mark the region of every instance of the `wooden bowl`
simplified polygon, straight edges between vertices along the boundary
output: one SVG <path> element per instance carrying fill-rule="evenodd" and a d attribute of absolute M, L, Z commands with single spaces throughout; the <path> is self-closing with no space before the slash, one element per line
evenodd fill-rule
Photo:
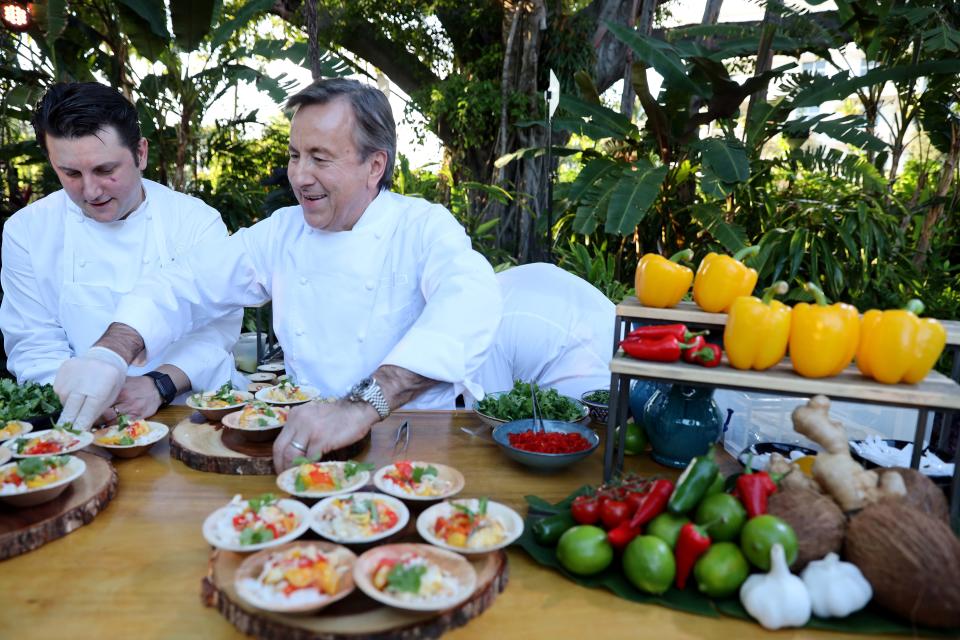
<path fill-rule="evenodd" d="M 371 598 L 386 605 L 397 608 L 415 611 L 440 611 L 452 608 L 468 599 L 476 588 L 477 576 L 473 566 L 461 555 L 425 544 L 395 544 L 376 547 L 362 554 L 357 560 L 354 566 L 354 580 L 358 588 Z M 457 585 L 456 593 L 448 597 L 419 601 L 405 601 L 374 587 L 372 580 L 373 574 L 382 559 L 395 559 L 409 553 L 417 554 L 424 557 L 454 578 Z"/>
<path fill-rule="evenodd" d="M 98 437 L 105 435 L 110 428 L 100 430 L 94 433 L 94 444 L 109 451 L 113 455 L 120 458 L 135 458 L 145 453 L 155 444 L 168 435 L 169 429 L 166 425 L 158 422 L 145 421 L 150 428 L 150 432 L 139 438 L 131 445 L 114 445 L 101 443 L 97 441 Z"/>
<path fill-rule="evenodd" d="M 196 395 L 206 398 L 214 395 L 217 391 L 209 391 L 199 394 L 195 394 L 188 397 L 186 402 L 187 406 L 197 411 L 209 421 L 214 422 L 220 422 L 227 415 L 235 412 L 241 409 L 246 404 L 254 399 L 254 394 L 247 391 L 234 390 L 235 394 L 243 399 L 243 401 L 226 407 L 210 408 L 204 407 L 197 403 L 195 399 Z"/>
<path fill-rule="evenodd" d="M 20 437 L 15 437 L 0 444 L 0 447 L 4 447 L 9 449 L 15 458 L 23 458 L 46 457 L 53 455 L 64 455 L 78 451 L 90 445 L 93 441 L 93 435 L 87 431 L 83 431 L 78 434 L 73 434 L 78 441 L 78 443 L 62 451 L 54 453 L 34 454 L 21 454 L 16 452 L 15 444 Z M 53 429 L 34 431 L 27 436 L 20 436 L 31 438 L 42 437 L 50 433 Z"/>
<path fill-rule="evenodd" d="M 383 539 L 403 530 L 409 521 L 409 512 L 406 506 L 399 500 L 394 497 L 374 492 L 356 492 L 348 495 L 332 496 L 319 501 L 311 509 L 310 526 L 313 531 L 322 537 L 340 544 L 366 544 Z M 389 529 L 379 532 L 367 537 L 345 537 L 334 531 L 332 526 L 323 517 L 332 507 L 333 501 L 351 499 L 358 500 L 381 500 L 398 515 L 398 519 L 394 526 Z"/>
<path fill-rule="evenodd" d="M 33 431 L 34 427 L 32 423 L 24 421 L 12 420 L 5 423 L 4 427 L 0 428 L 0 442 L 2 442 L 16 437 L 21 436 Z M 9 433 L 5 431 L 9 426 L 12 430 Z M 15 428 L 16 432 L 12 432 Z"/>
<path fill-rule="evenodd" d="M 231 430 L 248 442 L 267 442 L 275 440 L 282 430 L 287 418 L 287 410 L 283 407 L 270 407 L 280 415 L 281 424 L 273 426 L 263 427 L 245 427 L 241 426 L 240 419 L 242 411 L 238 411 L 224 416 L 222 420 L 223 428 Z"/>
<path fill-rule="evenodd" d="M 477 554 L 488 553 L 508 546 L 518 539 L 523 532 L 524 524 L 522 517 L 515 511 L 505 505 L 490 500 L 487 504 L 487 515 L 499 521 L 504 530 L 505 537 L 494 545 L 479 547 L 459 547 L 451 545 L 434 534 L 434 525 L 440 517 L 449 518 L 457 511 L 452 504 L 461 504 L 475 512 L 479 509 L 479 499 L 461 499 L 452 501 L 446 501 L 432 506 L 421 513 L 416 522 L 417 530 L 421 537 L 429 543 L 452 552 L 464 554 Z"/>
<path fill-rule="evenodd" d="M 448 483 L 449 488 L 438 495 L 430 496 L 418 495 L 408 491 L 388 478 L 386 474 L 395 468 L 394 464 L 387 465 L 377 470 L 373 478 L 375 486 L 382 492 L 405 500 L 416 501 L 436 501 L 451 497 L 462 491 L 465 485 L 464 475 L 455 468 L 443 464 L 420 461 L 409 461 L 411 465 L 427 467 L 432 466 L 437 469 L 437 478 Z"/>
<path fill-rule="evenodd" d="M 28 489 L 21 493 L 0 495 L 0 501 L 4 502 L 16 507 L 30 507 L 52 501 L 65 491 L 73 481 L 80 477 L 86 471 L 86 464 L 83 459 L 75 456 L 68 456 L 69 460 L 65 466 L 68 475 L 56 482 L 40 488 Z M 13 462 L 0 467 L 1 472 L 18 463 Z"/>
<path fill-rule="evenodd" d="M 236 570 L 234 584 L 237 594 L 248 603 L 263 610 L 282 613 L 300 613 L 316 611 L 342 599 L 354 591 L 353 568 L 357 558 L 355 554 L 343 546 L 323 541 L 298 541 L 258 552 L 246 558 Z M 281 600 L 283 594 L 278 594 L 278 601 L 267 600 L 259 590 L 257 581 L 268 560 L 276 554 L 282 555 L 294 549 L 308 549 L 315 549 L 326 556 L 331 564 L 342 570 L 336 593 L 328 595 L 315 590 L 301 590 L 296 593 L 296 598 Z"/>

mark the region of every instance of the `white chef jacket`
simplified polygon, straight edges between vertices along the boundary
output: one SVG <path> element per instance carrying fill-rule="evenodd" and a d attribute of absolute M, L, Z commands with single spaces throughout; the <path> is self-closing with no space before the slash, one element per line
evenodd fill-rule
<path fill-rule="evenodd" d="M 577 398 L 587 391 L 609 388 L 615 317 L 615 308 L 612 302 L 588 282 L 553 265 L 541 263 L 513 267 L 496 275 L 503 299 L 503 314 L 494 342 L 478 374 L 479 383 L 486 392 L 510 390 L 514 380 L 533 381 L 544 388 L 554 388 L 561 394 Z M 466 397 L 468 407 L 472 400 Z"/>
<path fill-rule="evenodd" d="M 3 228 L 0 319 L 9 370 L 22 382 L 52 383 L 59 366 L 69 358 L 85 352 L 106 330 L 120 297 L 131 290 L 143 272 L 165 269 L 192 252 L 205 251 L 208 245 L 228 233 L 218 213 L 199 200 L 144 179 L 145 201 L 124 220 L 104 224 L 86 217 L 62 189 L 33 203 L 13 215 Z M 154 351 L 146 364 L 129 368 L 129 375 L 137 376 L 169 363 L 184 371 L 196 391 L 215 388 L 230 380 L 242 380 L 235 370 L 231 350 L 239 335 L 242 311 L 235 311 L 205 326 L 200 326 L 167 348 Z"/>
<path fill-rule="evenodd" d="M 300 206 L 282 208 L 261 222 L 187 258 L 175 268 L 153 273 L 140 281 L 134 291 L 120 303 L 114 320 L 134 327 L 143 338 L 149 354 L 174 340 L 197 324 L 241 306 L 253 306 L 272 299 L 275 332 L 284 352 L 286 370 L 300 383 L 317 387 L 324 396 L 344 396 L 355 383 L 382 365 L 395 365 L 441 382 L 410 403 L 407 408 L 453 409 L 456 395 L 465 389 L 483 397 L 474 377 L 500 319 L 500 294 L 490 264 L 472 249 L 464 230 L 444 207 L 382 190 L 351 230 L 336 232 L 314 229 L 305 223 Z"/>

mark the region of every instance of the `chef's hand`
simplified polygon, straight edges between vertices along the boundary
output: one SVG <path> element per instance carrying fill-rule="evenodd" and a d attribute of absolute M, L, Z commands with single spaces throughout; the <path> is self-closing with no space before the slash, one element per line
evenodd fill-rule
<path fill-rule="evenodd" d="M 101 415 L 101 420 L 105 423 L 111 423 L 116 421 L 120 414 L 126 414 L 133 419 L 148 418 L 154 415 L 159 409 L 162 403 L 162 399 L 152 378 L 145 376 L 128 376 L 125 381 L 115 401 Z"/>
<path fill-rule="evenodd" d="M 94 422 L 116 398 L 126 379 L 127 363 L 120 355 L 103 347 L 92 347 L 83 356 L 72 358 L 63 363 L 57 372 L 54 383 L 54 389 L 63 404 L 63 408 L 58 424 L 70 422 L 74 428 L 88 430 Z"/>
<path fill-rule="evenodd" d="M 299 456 L 314 457 L 346 446 L 363 438 L 371 428 L 380 418 L 376 410 L 367 402 L 351 402 L 344 400 L 339 400 L 333 403 L 310 402 L 291 409 L 285 426 L 275 441 L 273 449 L 275 470 L 279 473 L 291 466 L 294 459 Z"/>

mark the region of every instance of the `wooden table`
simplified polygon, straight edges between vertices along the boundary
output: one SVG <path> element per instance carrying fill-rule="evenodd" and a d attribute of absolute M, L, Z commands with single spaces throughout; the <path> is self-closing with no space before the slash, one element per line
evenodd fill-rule
<path fill-rule="evenodd" d="M 0 563 L 0 638 L 234 638 L 243 637 L 214 610 L 203 607 L 199 597 L 210 549 L 201 536 L 203 518 L 237 493 L 252 495 L 276 489 L 273 476 L 230 476 L 197 472 L 169 458 L 166 440 L 138 459 L 114 461 L 120 477 L 118 497 L 92 523 L 33 552 Z M 488 611 L 447 638 L 619 638 L 641 636 L 669 638 L 865 638 L 861 636 L 808 631 L 783 631 L 773 635 L 752 623 L 726 618 L 712 619 L 622 600 L 605 591 L 583 588 L 532 562 L 522 550 L 510 549 L 510 583 Z M 557 475 L 537 475 L 507 460 L 491 441 L 464 433 L 460 427 L 479 428 L 480 422 L 469 412 L 396 413 L 374 429 L 371 448 L 363 458 L 380 466 L 390 460 L 396 427 L 404 417 L 412 424 L 408 458 L 448 462 L 466 475 L 465 498 L 486 495 L 526 513 L 523 496 L 529 493 L 557 501 L 579 486 L 600 481 L 603 459 L 599 453 Z M 627 468 L 641 472 L 676 475 L 645 457 L 628 457 Z M 174 426 L 189 414 L 187 407 L 169 407 L 152 419 Z"/>

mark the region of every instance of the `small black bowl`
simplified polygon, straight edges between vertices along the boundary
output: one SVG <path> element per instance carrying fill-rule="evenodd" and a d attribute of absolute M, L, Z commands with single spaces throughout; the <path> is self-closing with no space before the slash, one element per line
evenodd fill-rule
<path fill-rule="evenodd" d="M 763 442 L 751 445 L 742 451 L 738 458 L 739 462 L 745 466 L 750 453 L 752 453 L 756 456 L 777 453 L 790 461 L 790 456 L 793 451 L 798 451 L 805 455 L 816 455 L 817 451 L 805 446 L 790 443 L 774 442 Z"/>
<path fill-rule="evenodd" d="M 608 420 L 609 408 L 607 403 L 602 403 L 590 400 L 586 397 L 598 391 L 609 391 L 606 389 L 600 389 L 588 391 L 581 395 L 580 401 L 590 409 L 590 412 L 594 421 L 598 423 L 606 423 Z"/>
<path fill-rule="evenodd" d="M 35 431 L 49 429 L 53 428 L 60 415 L 60 411 L 56 412 L 24 419 L 24 421 L 33 425 Z"/>

